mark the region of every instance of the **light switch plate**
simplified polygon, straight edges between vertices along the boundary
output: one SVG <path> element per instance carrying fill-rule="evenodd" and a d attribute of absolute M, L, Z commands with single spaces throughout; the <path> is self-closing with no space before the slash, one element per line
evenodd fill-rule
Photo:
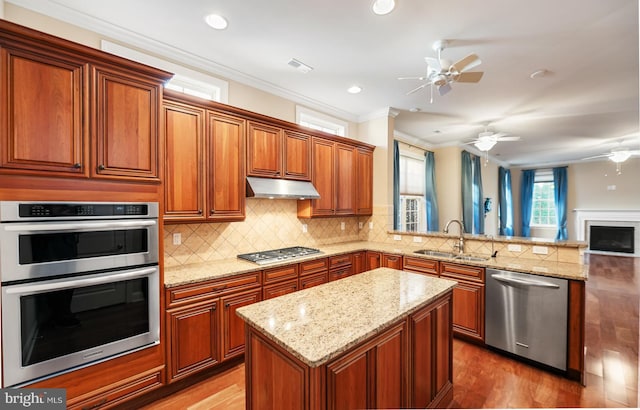
<path fill-rule="evenodd" d="M 373 222 L 369 222 L 369 229 L 372 230 L 374 225 L 373 226 Z"/>
<path fill-rule="evenodd" d="M 343 229 L 343 232 L 346 228 L 346 226 L 345 222 L 341 222 L 340 225 L 342 231 Z"/>
<path fill-rule="evenodd" d="M 532 251 L 534 254 L 538 254 L 547 255 L 548 253 L 548 247 L 544 246 L 533 246 Z"/>
<path fill-rule="evenodd" d="M 510 251 L 515 252 L 520 252 L 521 250 L 521 245 L 517 244 L 508 244 L 507 248 L 509 252 Z"/>
<path fill-rule="evenodd" d="M 421 243 L 422 241 L 422 237 L 416 236 L 413 237 L 413 242 L 417 243 Z"/>
<path fill-rule="evenodd" d="M 364 223 L 362 222 L 358 222 L 358 225 L 359 229 L 363 229 L 364 225 Z"/>
<path fill-rule="evenodd" d="M 302 231 L 303 233 L 307 233 L 308 231 L 308 225 L 306 224 L 302 224 Z"/>
<path fill-rule="evenodd" d="M 400 235 L 394 235 L 393 238 L 395 241 L 399 241 L 403 239 L 402 238 Z"/>

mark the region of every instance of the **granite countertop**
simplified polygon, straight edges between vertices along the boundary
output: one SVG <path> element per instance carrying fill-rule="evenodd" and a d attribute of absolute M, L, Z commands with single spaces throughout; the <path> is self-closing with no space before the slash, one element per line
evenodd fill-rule
<path fill-rule="evenodd" d="M 587 280 L 588 274 L 588 265 L 575 263 L 537 260 L 499 256 L 480 261 L 462 261 L 447 257 L 427 256 L 413 253 L 418 248 L 371 242 L 359 241 L 319 247 L 323 254 L 317 254 L 302 258 L 263 266 L 235 258 L 166 268 L 164 272 L 164 281 L 167 288 L 237 275 L 308 260 L 365 250 L 377 251 L 434 260 L 447 261 L 460 264 L 513 271 L 574 280 Z"/>
<path fill-rule="evenodd" d="M 364 273 L 246 306 L 236 310 L 239 316 L 270 339 L 311 367 L 316 367 L 324 364 L 351 348 L 426 305 L 452 289 L 458 282 L 387 268 L 379 268 Z"/>

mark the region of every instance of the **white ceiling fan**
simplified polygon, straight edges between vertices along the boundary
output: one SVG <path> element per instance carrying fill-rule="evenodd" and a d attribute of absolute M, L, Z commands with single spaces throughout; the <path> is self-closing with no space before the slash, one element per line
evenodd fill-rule
<path fill-rule="evenodd" d="M 615 149 L 611 151 L 611 152 L 581 159 L 586 160 L 601 158 L 607 158 L 616 163 L 616 170 L 617 174 L 622 174 L 621 164 L 632 156 L 640 156 L 640 150 L 619 149 Z"/>
<path fill-rule="evenodd" d="M 484 131 L 479 133 L 477 139 L 465 144 L 473 144 L 478 150 L 486 152 L 493 148 L 497 142 L 508 141 L 516 141 L 520 140 L 520 136 L 508 136 L 508 134 L 501 132 L 496 133 L 492 131 L 489 131 L 486 126 Z"/>
<path fill-rule="evenodd" d="M 431 95 L 430 102 L 433 103 L 433 88 L 435 85 L 441 97 L 451 91 L 451 85 L 453 82 L 470 83 L 478 83 L 484 74 L 480 71 L 470 72 L 469 70 L 481 64 L 480 58 L 475 54 L 471 54 L 452 64 L 450 61 L 441 57 L 441 52 L 449 45 L 449 41 L 445 40 L 438 40 L 433 44 L 433 48 L 438 54 L 438 58 L 424 57 L 427 64 L 427 72 L 426 76 L 409 77 L 399 77 L 398 80 L 418 80 L 426 82 L 408 92 L 407 95 L 414 93 L 430 85 L 430 91 Z"/>

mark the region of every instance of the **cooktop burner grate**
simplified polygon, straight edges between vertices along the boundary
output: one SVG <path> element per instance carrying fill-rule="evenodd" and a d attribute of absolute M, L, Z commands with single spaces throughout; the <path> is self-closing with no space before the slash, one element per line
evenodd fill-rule
<path fill-rule="evenodd" d="M 284 248 L 236 255 L 239 258 L 261 265 L 299 258 L 306 256 L 323 253 L 319 249 L 297 246 Z"/>

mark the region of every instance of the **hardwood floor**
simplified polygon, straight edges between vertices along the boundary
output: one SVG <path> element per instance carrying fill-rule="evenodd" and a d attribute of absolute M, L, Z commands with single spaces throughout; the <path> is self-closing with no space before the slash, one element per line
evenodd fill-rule
<path fill-rule="evenodd" d="M 494 352 L 459 340 L 454 340 L 454 397 L 452 408 L 522 408 L 591 407 L 637 408 L 638 404 L 638 355 L 640 275 L 640 258 L 615 257 L 592 254 L 589 258 L 589 277 L 586 288 L 586 387 L 564 378 Z M 147 410 L 178 409 L 223 409 L 227 410 L 244 409 L 244 364 L 239 364 L 223 372 L 142 408 Z"/>

